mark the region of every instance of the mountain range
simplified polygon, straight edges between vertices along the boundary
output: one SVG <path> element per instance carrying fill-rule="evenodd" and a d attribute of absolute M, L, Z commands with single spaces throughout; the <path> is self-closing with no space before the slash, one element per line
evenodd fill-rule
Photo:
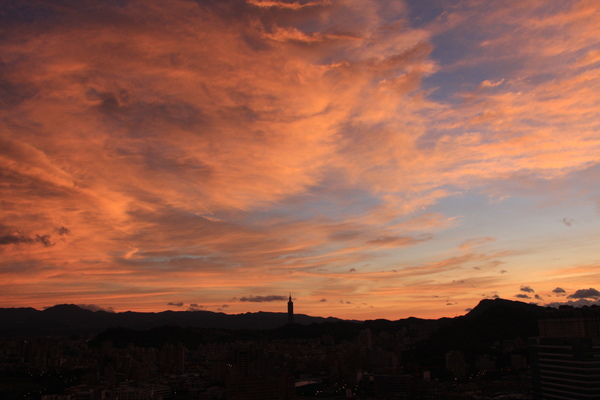
<path fill-rule="evenodd" d="M 0 334 L 34 335 L 97 334 L 111 328 L 122 328 L 142 331 L 164 326 L 190 327 L 208 329 L 243 330 L 270 330 L 285 327 L 287 320 L 287 313 L 259 312 L 255 313 L 229 314 L 207 311 L 167 311 L 155 313 L 91 311 L 72 304 L 61 304 L 42 310 L 31 308 L 0 308 Z M 483 300 L 465 316 L 435 320 L 425 320 L 411 317 L 407 319 L 395 321 L 383 320 L 364 321 L 346 320 L 331 317 L 325 318 L 298 314 L 294 314 L 295 331 L 306 331 L 302 326 L 329 323 L 341 323 L 362 326 L 384 327 L 394 330 L 399 327 L 417 323 L 421 324 L 434 323 L 436 327 L 450 324 L 462 331 L 477 332 L 483 326 L 495 326 L 502 322 L 498 329 L 518 329 L 524 326 L 529 326 L 535 319 L 534 315 L 544 308 L 535 305 L 501 299 Z"/>
<path fill-rule="evenodd" d="M 110 328 L 124 328 L 140 330 L 145 330 L 166 325 L 186 327 L 197 327 L 211 329 L 271 329 L 280 327 L 286 324 L 288 317 L 286 313 L 259 312 L 255 313 L 229 314 L 207 311 L 166 311 L 157 313 L 92 311 L 72 304 L 60 304 L 40 311 L 33 308 L 0 308 L 0 334 L 43 335 L 78 334 L 96 334 Z M 302 314 L 294 314 L 294 322 L 303 325 L 308 325 L 313 323 L 334 322 L 342 320 L 335 318 L 314 317 Z"/>

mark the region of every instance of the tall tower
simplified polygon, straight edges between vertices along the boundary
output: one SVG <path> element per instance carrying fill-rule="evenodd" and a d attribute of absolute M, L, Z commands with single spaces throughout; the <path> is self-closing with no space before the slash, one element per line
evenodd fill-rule
<path fill-rule="evenodd" d="M 293 323 L 293 303 L 291 295 L 291 292 L 290 294 L 288 304 L 288 322 L 289 324 Z"/>

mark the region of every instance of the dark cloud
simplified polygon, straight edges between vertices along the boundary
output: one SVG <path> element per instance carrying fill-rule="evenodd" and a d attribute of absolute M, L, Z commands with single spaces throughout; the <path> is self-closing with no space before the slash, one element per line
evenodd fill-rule
<path fill-rule="evenodd" d="M 45 234 L 47 235 L 36 235 L 34 241 L 42 244 L 46 247 L 49 247 L 54 245 L 55 244 L 51 241 L 50 236 L 50 235 Z"/>
<path fill-rule="evenodd" d="M 187 310 L 190 311 L 196 311 L 203 310 L 204 308 L 204 306 L 201 306 L 196 303 L 191 303 L 188 308 Z"/>
<path fill-rule="evenodd" d="M 472 311 L 472 308 L 467 308 L 463 311 L 468 312 Z"/>
<path fill-rule="evenodd" d="M 582 289 L 578 290 L 574 293 L 568 296 L 568 298 L 579 299 L 593 298 L 596 299 L 600 298 L 600 292 L 597 290 L 593 288 L 588 288 L 590 289 Z"/>
<path fill-rule="evenodd" d="M 557 287 L 556 288 L 552 290 L 552 292 L 558 294 L 563 294 L 567 292 L 562 288 L 558 287 Z"/>
<path fill-rule="evenodd" d="M 324 298 L 320 300 L 318 301 L 320 302 L 326 302 L 328 301 Z"/>
<path fill-rule="evenodd" d="M 0 245 L 17 244 L 34 244 L 39 243 L 46 247 L 49 247 L 53 245 L 51 240 L 50 235 L 40 235 L 30 236 L 24 235 L 16 232 L 14 233 L 5 233 L 0 236 Z"/>
<path fill-rule="evenodd" d="M 506 270 L 501 270 L 500 273 L 503 274 L 509 272 Z"/>
<path fill-rule="evenodd" d="M 182 307 L 185 304 L 182 302 L 170 302 L 168 303 L 167 304 L 167 305 L 172 306 Z"/>
<path fill-rule="evenodd" d="M 52 240 L 52 234 L 34 235 L 27 235 L 16 229 L 12 229 L 7 226 L 0 225 L 0 245 L 19 244 L 41 244 L 45 247 L 50 247 L 56 245 Z M 55 233 L 60 236 L 68 235 L 70 232 L 69 228 L 63 227 L 53 229 Z"/>
<path fill-rule="evenodd" d="M 77 306 L 83 309 L 84 309 L 96 312 L 97 311 L 101 311 L 113 313 L 115 312 L 113 308 L 111 307 L 106 308 L 92 304 L 77 304 Z"/>
<path fill-rule="evenodd" d="M 535 294 L 535 299 L 540 300 L 540 301 L 544 299 L 538 294 Z"/>
<path fill-rule="evenodd" d="M 55 228 L 55 232 L 59 235 L 61 236 L 70 234 L 70 230 L 68 228 L 64 227 L 59 227 L 61 228 Z"/>
<path fill-rule="evenodd" d="M 289 299 L 285 296 L 275 295 L 268 295 L 266 296 L 251 296 L 245 297 L 245 296 L 240 298 L 239 301 L 244 302 L 264 302 L 281 301 L 285 301 Z"/>
<path fill-rule="evenodd" d="M 356 269 L 354 268 L 352 268 L 348 271 L 351 272 L 356 272 Z"/>
<path fill-rule="evenodd" d="M 521 286 L 520 290 L 523 292 L 532 293 L 533 293 L 536 291 L 529 286 Z"/>
<path fill-rule="evenodd" d="M 531 299 L 531 297 L 529 295 L 525 294 L 518 294 L 514 296 L 517 298 L 527 299 Z"/>
<path fill-rule="evenodd" d="M 575 221 L 575 220 L 571 218 L 566 218 L 566 217 L 562 219 L 562 223 L 566 226 L 571 227 Z"/>

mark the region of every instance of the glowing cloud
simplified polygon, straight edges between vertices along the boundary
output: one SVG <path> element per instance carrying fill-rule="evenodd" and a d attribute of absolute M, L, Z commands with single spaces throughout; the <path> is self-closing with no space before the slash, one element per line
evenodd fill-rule
<path fill-rule="evenodd" d="M 26 0 L 2 6 L 0 49 L 0 241 L 3 306 L 43 306 L 55 298 L 96 307 L 158 311 L 170 306 L 217 310 L 235 296 L 227 311 L 281 310 L 278 295 L 242 296 L 246 293 L 295 293 L 306 313 L 321 314 L 324 299 L 329 299 L 327 313 L 350 318 L 400 317 L 399 313 L 442 316 L 432 293 L 451 300 L 443 313 L 462 312 L 485 293 L 510 290 L 526 281 L 545 294 L 557 286 L 582 287 L 595 262 L 600 194 L 596 184 L 599 178 L 600 22 L 595 2 L 575 1 L 549 7 L 533 2 L 461 3 L 438 12 L 400 1 L 353 0 L 335 1 L 156 1 L 44 3 Z"/>

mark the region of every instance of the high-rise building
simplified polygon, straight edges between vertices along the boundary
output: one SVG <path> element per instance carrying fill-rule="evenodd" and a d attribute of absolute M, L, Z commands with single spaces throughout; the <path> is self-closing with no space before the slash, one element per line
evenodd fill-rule
<path fill-rule="evenodd" d="M 462 351 L 458 350 L 451 350 L 445 354 L 445 359 L 446 369 L 451 373 L 454 378 L 461 379 L 465 379 L 467 375 L 467 365 L 465 355 Z"/>
<path fill-rule="evenodd" d="M 285 355 L 255 347 L 246 347 L 242 345 L 234 351 L 233 359 L 229 365 L 229 373 L 227 379 L 227 399 L 232 400 L 290 400 L 295 398 L 295 386 L 289 358 Z"/>
<path fill-rule="evenodd" d="M 293 309 L 293 303 L 291 295 L 291 292 L 290 294 L 288 304 L 288 323 L 293 323 L 294 312 Z"/>
<path fill-rule="evenodd" d="M 532 375 L 536 397 L 543 400 L 557 400 L 600 399 L 600 309 L 566 309 L 550 312 L 539 319 L 540 336 L 530 340 Z"/>

